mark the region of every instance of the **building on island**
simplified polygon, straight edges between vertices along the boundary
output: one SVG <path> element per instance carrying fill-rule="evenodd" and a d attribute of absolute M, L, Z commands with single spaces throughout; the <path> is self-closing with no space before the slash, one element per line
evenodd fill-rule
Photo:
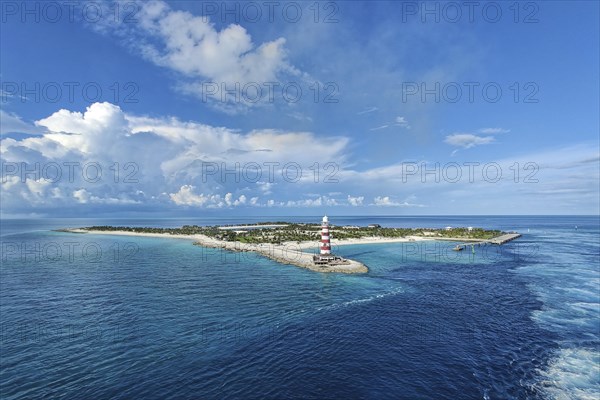
<path fill-rule="evenodd" d="M 313 257 L 313 262 L 318 265 L 338 264 L 346 262 L 343 258 L 335 255 L 331 253 L 331 239 L 329 221 L 327 215 L 322 218 L 320 248 L 319 254 L 315 254 Z"/>

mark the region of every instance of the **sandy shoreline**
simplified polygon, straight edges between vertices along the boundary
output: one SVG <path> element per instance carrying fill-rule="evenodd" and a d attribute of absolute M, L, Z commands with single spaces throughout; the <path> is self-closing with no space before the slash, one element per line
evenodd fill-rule
<path fill-rule="evenodd" d="M 149 237 L 190 240 L 203 247 L 221 249 L 236 252 L 244 252 L 253 251 L 281 263 L 289 264 L 319 272 L 360 273 L 367 273 L 369 268 L 357 261 L 347 259 L 345 264 L 320 266 L 313 263 L 313 253 L 317 246 L 317 241 L 295 242 L 285 242 L 281 244 L 247 244 L 239 242 L 230 242 L 220 240 L 200 234 L 190 235 L 173 235 L 165 233 L 153 233 L 122 231 L 105 231 L 78 229 L 64 229 L 65 232 L 84 234 L 94 234 L 124 236 Z M 361 238 L 363 239 L 332 240 L 332 246 L 375 243 L 408 242 L 410 238 Z M 429 240 L 431 239 L 415 238 L 415 240 Z"/>
<path fill-rule="evenodd" d="M 291 242 L 285 242 L 281 244 L 249 244 L 238 242 L 230 242 L 217 239 L 202 234 L 186 235 L 174 235 L 166 233 L 153 233 L 122 231 L 105 231 L 78 229 L 64 229 L 65 232 L 84 234 L 93 234 L 164 238 L 189 240 L 200 246 L 236 252 L 255 252 L 281 263 L 289 264 L 319 272 L 362 273 L 368 272 L 368 268 L 358 261 L 350 260 L 343 264 L 322 266 L 314 264 L 312 258 L 317 249 L 317 241 Z M 331 243 L 334 250 L 338 246 L 368 244 L 397 243 L 436 241 L 440 240 L 462 242 L 478 242 L 482 240 L 469 239 L 410 236 L 401 238 L 368 237 L 353 239 L 332 239 Z"/>

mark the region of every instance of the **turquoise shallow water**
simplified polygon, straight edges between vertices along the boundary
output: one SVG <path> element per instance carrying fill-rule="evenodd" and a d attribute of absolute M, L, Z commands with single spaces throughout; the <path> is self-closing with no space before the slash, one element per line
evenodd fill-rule
<path fill-rule="evenodd" d="M 367 275 L 320 274 L 276 262 L 250 253 L 231 253 L 197 247 L 185 240 L 52 233 L 51 228 L 100 224 L 160 226 L 180 226 L 187 223 L 237 223 L 241 220 L 80 220 L 2 221 L 0 397 L 4 398 L 241 398 L 596 398 L 600 393 L 599 367 L 600 307 L 599 237 L 598 217 L 336 217 L 336 224 L 378 223 L 388 226 L 481 226 L 523 232 L 523 238 L 504 246 L 455 253 L 445 243 L 356 245 L 339 247 L 339 254 L 362 261 L 371 268 Z M 291 217 L 278 219 L 311 220 Z"/>

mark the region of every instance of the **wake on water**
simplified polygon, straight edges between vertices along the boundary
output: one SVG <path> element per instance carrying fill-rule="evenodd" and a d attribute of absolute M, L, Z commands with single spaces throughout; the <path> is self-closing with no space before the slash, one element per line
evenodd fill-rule
<path fill-rule="evenodd" d="M 334 310 L 355 305 L 358 304 L 372 302 L 372 301 L 395 295 L 403 292 L 406 290 L 403 288 L 399 288 L 394 290 L 374 295 L 364 298 L 347 301 L 340 303 L 332 304 L 327 306 L 319 307 L 315 310 L 320 311 L 325 311 Z"/>

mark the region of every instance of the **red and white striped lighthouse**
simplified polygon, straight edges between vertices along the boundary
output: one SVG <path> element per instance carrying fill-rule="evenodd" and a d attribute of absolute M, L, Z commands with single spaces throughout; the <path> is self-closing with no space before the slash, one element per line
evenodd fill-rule
<path fill-rule="evenodd" d="M 322 220 L 321 239 L 320 255 L 326 255 L 331 254 L 331 248 L 330 239 L 329 226 L 328 217 L 324 216 Z"/>

